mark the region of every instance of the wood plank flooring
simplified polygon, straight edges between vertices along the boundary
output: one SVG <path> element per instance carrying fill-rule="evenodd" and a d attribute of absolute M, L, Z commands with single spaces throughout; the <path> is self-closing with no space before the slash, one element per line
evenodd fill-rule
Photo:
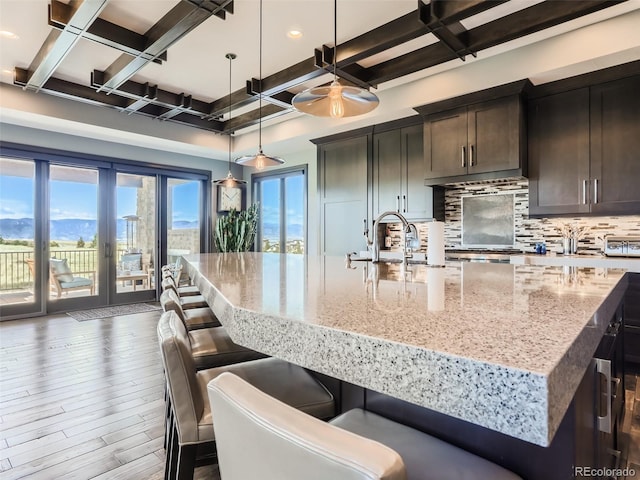
<path fill-rule="evenodd" d="M 64 314 L 5 322 L 0 322 L 0 479 L 96 479 L 105 480 L 148 479 L 163 479 L 164 459 L 163 441 L 164 425 L 163 375 L 155 327 L 161 312 L 146 313 L 79 322 Z M 215 480 L 220 478 L 215 466 L 196 468 L 196 480 Z"/>

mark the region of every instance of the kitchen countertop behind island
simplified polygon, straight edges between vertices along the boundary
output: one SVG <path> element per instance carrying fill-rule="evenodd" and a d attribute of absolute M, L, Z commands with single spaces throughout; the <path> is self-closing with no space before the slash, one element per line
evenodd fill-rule
<path fill-rule="evenodd" d="M 562 267 L 461 262 L 448 262 L 445 268 L 355 262 L 348 264 L 340 257 L 244 253 L 240 254 L 206 254 L 185 256 L 187 271 L 235 342 L 333 377 L 407 401 L 542 446 L 549 445 L 567 409 L 606 328 L 625 292 L 624 270 L 578 268 L 565 273 Z"/>

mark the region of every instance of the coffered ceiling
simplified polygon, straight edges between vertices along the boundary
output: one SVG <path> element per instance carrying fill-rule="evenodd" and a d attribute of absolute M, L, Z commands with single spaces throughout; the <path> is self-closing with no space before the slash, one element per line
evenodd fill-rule
<path fill-rule="evenodd" d="M 16 35 L 0 37 L 1 80 L 40 94 L 51 94 L 120 110 L 123 115 L 144 115 L 220 133 L 240 132 L 258 122 L 258 94 L 263 93 L 262 115 L 265 120 L 291 114 L 291 97 L 304 89 L 329 82 L 333 51 L 333 2 L 329 0 L 264 0 L 263 30 L 263 82 L 259 83 L 259 1 L 251 0 L 0 0 L 0 29 Z M 616 6 L 621 1 L 562 1 L 552 0 L 468 1 L 338 0 L 337 51 L 338 74 L 346 82 L 374 89 L 422 72 L 427 75 L 431 67 L 452 61 L 462 62 L 484 50 Z M 225 53 L 237 53 L 232 75 L 232 113 L 229 117 L 229 65 Z M 287 32 L 294 29 L 302 32 L 301 39 L 288 38 Z"/>

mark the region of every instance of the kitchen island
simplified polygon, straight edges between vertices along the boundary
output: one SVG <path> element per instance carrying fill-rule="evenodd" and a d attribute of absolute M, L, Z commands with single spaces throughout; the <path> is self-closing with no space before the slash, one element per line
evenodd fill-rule
<path fill-rule="evenodd" d="M 567 273 L 561 267 L 463 262 L 448 262 L 445 268 L 410 265 L 347 261 L 340 257 L 246 253 L 188 255 L 184 257 L 187 271 L 235 342 L 355 385 L 543 447 L 550 445 L 569 407 L 605 331 L 622 300 L 626 286 L 625 270 L 578 268 Z"/>

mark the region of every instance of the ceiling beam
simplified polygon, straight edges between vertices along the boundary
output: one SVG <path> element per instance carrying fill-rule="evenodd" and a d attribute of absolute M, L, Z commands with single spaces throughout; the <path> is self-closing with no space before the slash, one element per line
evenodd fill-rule
<path fill-rule="evenodd" d="M 260 120 L 259 109 L 256 109 L 228 120 L 224 123 L 222 132 L 227 134 L 254 125 L 258 124 Z M 262 121 L 264 121 L 290 112 L 294 108 L 286 109 L 279 106 L 270 104 L 262 107 Z"/>
<path fill-rule="evenodd" d="M 612 0 L 598 1 L 592 0 L 579 2 L 567 1 L 546 1 L 477 27 L 464 33 L 467 47 L 472 51 L 476 52 L 550 27 L 614 5 L 625 0 Z M 366 79 L 368 82 L 378 84 L 404 76 L 458 58 L 442 41 L 412 52 L 373 66 L 367 69 L 371 77 Z"/>
<path fill-rule="evenodd" d="M 128 100 L 124 98 L 116 96 L 110 96 L 103 93 L 96 92 L 93 88 L 51 77 L 40 88 L 41 91 L 58 96 L 96 105 L 107 106 L 122 109 L 126 108 Z M 29 71 L 16 67 L 14 70 L 14 85 L 25 87 L 29 79 Z"/>
<path fill-rule="evenodd" d="M 99 90 L 111 93 L 128 80 L 153 59 L 164 53 L 167 49 L 209 18 L 214 15 L 224 19 L 226 12 L 233 13 L 233 0 L 182 0 L 146 32 L 145 36 L 149 37 L 149 42 L 139 55 L 133 56 L 124 53 L 105 70 L 105 83 Z"/>
<path fill-rule="evenodd" d="M 149 41 L 148 37 L 127 29 L 115 24 L 97 17 L 82 35 L 83 38 L 117 49 L 130 55 L 141 55 Z M 52 27 L 62 30 L 66 27 L 71 16 L 72 8 L 71 4 L 66 4 L 58 0 L 51 0 L 48 23 Z M 151 61 L 160 63 L 167 58 L 166 51 Z"/>
<path fill-rule="evenodd" d="M 67 15 L 65 26 L 62 30 L 52 30 L 31 63 L 27 82 L 24 84 L 24 88 L 37 91 L 45 84 L 87 29 L 99 15 L 109 0 L 78 0 L 71 3 Z"/>

